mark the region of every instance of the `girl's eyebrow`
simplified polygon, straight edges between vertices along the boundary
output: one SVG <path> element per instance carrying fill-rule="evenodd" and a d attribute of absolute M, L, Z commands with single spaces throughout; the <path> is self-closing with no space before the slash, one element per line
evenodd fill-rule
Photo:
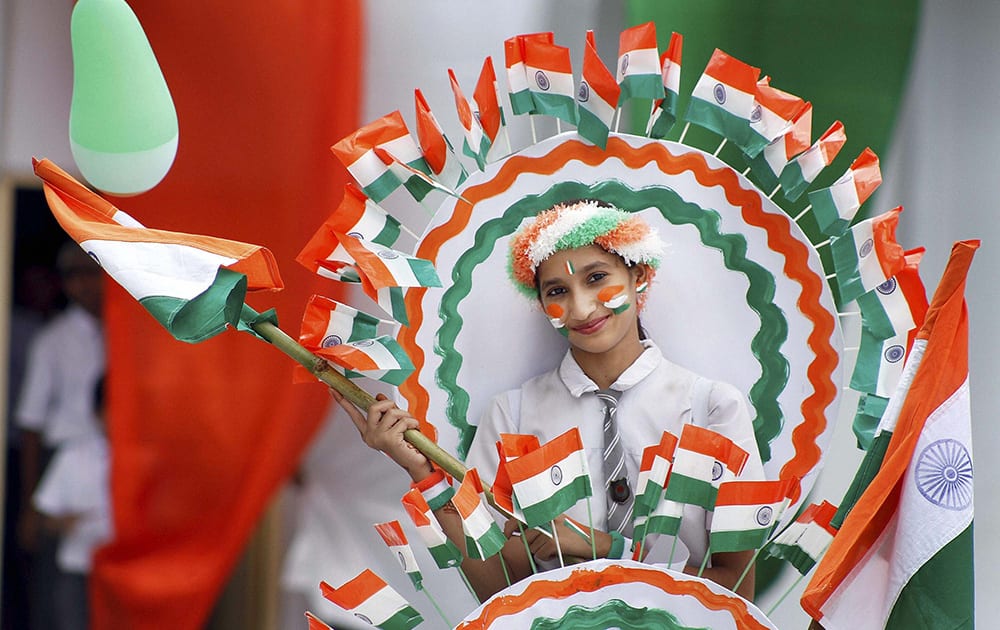
<path fill-rule="evenodd" d="M 577 271 L 577 274 L 581 274 L 585 275 L 595 270 L 605 267 L 607 263 L 605 261 L 597 260 L 583 266 L 582 268 Z M 543 282 L 538 286 L 541 291 L 555 285 L 559 284 L 563 281 L 557 278 L 552 278 Z"/>

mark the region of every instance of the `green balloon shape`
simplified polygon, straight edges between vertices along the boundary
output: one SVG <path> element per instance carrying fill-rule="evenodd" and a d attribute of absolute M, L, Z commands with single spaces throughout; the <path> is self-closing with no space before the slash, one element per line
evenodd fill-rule
<path fill-rule="evenodd" d="M 79 0 L 72 11 L 71 32 L 74 73 L 69 132 L 72 154 L 83 176 L 97 189 L 115 195 L 135 195 L 149 190 L 162 180 L 171 166 L 176 155 L 178 139 L 178 125 L 176 111 L 167 85 L 148 40 L 135 14 L 123 0 Z"/>

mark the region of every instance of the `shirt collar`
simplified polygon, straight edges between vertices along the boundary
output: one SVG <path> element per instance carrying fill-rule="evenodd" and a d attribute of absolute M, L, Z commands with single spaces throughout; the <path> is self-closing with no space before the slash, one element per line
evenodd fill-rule
<path fill-rule="evenodd" d="M 662 360 L 662 354 L 653 341 L 646 339 L 641 342 L 645 350 L 640 355 L 619 377 L 610 387 L 617 391 L 626 391 L 641 381 L 653 371 Z M 579 398 L 584 394 L 597 391 L 598 387 L 582 370 L 573 357 L 571 351 L 567 351 L 558 369 L 558 375 L 573 397 Z"/>

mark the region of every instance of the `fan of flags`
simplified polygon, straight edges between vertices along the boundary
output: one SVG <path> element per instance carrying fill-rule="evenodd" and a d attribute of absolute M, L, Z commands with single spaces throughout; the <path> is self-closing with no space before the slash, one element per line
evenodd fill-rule
<path fill-rule="evenodd" d="M 959 308 L 946 301 L 963 299 L 964 275 L 978 242 L 960 243 L 953 253 L 960 279 L 942 279 L 941 304 L 930 303 L 918 271 L 923 248 L 904 250 L 895 235 L 902 207 L 859 220 L 859 210 L 882 182 L 878 157 L 867 147 L 830 187 L 809 191 L 822 171 L 832 163 L 848 139 L 839 120 L 812 142 L 812 104 L 777 88 L 757 69 L 717 49 L 698 79 L 683 117 L 682 144 L 691 123 L 720 136 L 716 157 L 728 143 L 738 149 L 747 165 L 743 174 L 792 203 L 808 192 L 808 206 L 793 218 L 797 222 L 809 215 L 824 240 L 813 244 L 824 256 L 841 319 L 859 321 L 860 338 L 849 386 L 860 394 L 854 429 L 866 457 L 838 510 L 826 502 L 811 506 L 774 538 L 783 511 L 798 499 L 797 481 L 749 482 L 739 478 L 747 454 L 720 435 L 692 426 L 645 449 L 637 492 L 634 557 L 641 558 L 648 536 L 677 535 L 684 504 L 699 505 L 713 511 L 710 550 L 761 549 L 791 562 L 805 576 L 842 527 L 852 532 L 844 545 L 858 544 L 850 513 L 886 475 L 901 475 L 914 452 L 911 443 L 930 419 L 910 401 L 911 384 L 941 365 L 921 366 L 920 352 L 931 353 L 934 324 L 959 331 L 954 344 L 967 343 L 959 314 L 942 324 L 928 313 Z M 145 227 L 47 160 L 33 162 L 52 212 L 67 232 L 178 340 L 196 344 L 232 327 L 267 339 L 305 365 L 320 358 L 348 378 L 369 377 L 399 386 L 414 367 L 388 331 L 407 322 L 407 290 L 442 286 L 432 262 L 408 254 L 400 241 L 417 233 L 379 206 L 400 188 L 432 213 L 444 195 L 455 197 L 469 173 L 420 91 L 415 89 L 416 138 L 398 110 L 372 122 L 330 147 L 357 183 L 346 185 L 342 201 L 295 258 L 314 274 L 359 287 L 390 319 L 383 319 L 319 295 L 308 303 L 297 346 L 277 329 L 274 312 L 257 313 L 243 302 L 248 290 L 280 290 L 282 284 L 273 255 L 263 246 Z M 614 72 L 601 61 L 592 32 L 587 32 L 580 80 L 575 80 L 569 49 L 556 44 L 552 33 L 521 34 L 503 42 L 508 102 L 513 115 L 527 115 L 536 142 L 533 116 L 544 115 L 575 127 L 581 139 L 604 148 L 626 102 L 638 98 L 652 102 L 645 135 L 665 139 L 677 123 L 683 39 L 675 32 L 661 56 L 652 22 L 622 32 Z M 542 446 L 529 436 L 507 436 L 498 447 L 500 466 L 494 485 L 495 505 L 506 514 L 555 537 L 554 518 L 592 493 L 579 435 L 570 432 Z M 454 492 L 445 477 L 404 497 L 404 506 L 439 567 L 456 568 L 461 558 L 432 515 L 444 496 L 453 501 L 461 516 L 470 557 L 495 556 L 506 540 L 485 508 L 489 490 L 471 469 Z M 492 58 L 486 57 L 470 100 L 452 71 L 448 73 L 463 134 L 462 152 L 480 170 L 513 152 Z M 369 570 L 338 589 L 324 583 L 322 592 L 338 605 L 377 626 L 408 628 L 420 622 L 420 614 Z M 420 589 L 420 579 L 398 521 L 378 529 Z M 816 618 L 831 614 L 829 589 L 814 588 L 806 606 Z M 958 461 L 946 483 L 971 484 L 971 459 Z M 593 541 L 585 525 L 573 522 L 570 528 Z M 971 491 L 962 506 L 971 522 Z M 961 356 L 948 368 L 968 369 Z M 909 422 L 898 438 L 901 413 Z M 325 627 L 310 614 L 309 627 Z M 840 550 L 838 563 L 854 555 Z M 960 452 L 956 446 L 938 459 Z"/>

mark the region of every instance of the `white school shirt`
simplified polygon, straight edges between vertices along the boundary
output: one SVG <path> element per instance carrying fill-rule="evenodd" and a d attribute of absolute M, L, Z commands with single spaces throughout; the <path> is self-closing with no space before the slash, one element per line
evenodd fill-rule
<path fill-rule="evenodd" d="M 543 445 L 573 427 L 578 427 L 587 456 L 592 486 L 591 508 L 595 527 L 606 530 L 607 498 L 604 491 L 603 446 L 604 405 L 593 393 L 599 388 L 581 369 L 568 351 L 557 369 L 529 380 L 521 388 L 503 393 L 494 398 L 479 425 L 466 460 L 468 467 L 477 467 L 483 480 L 493 480 L 497 469 L 496 443 L 501 433 L 535 434 Z M 693 387 L 699 375 L 666 360 L 654 342 L 643 340 L 644 352 L 620 376 L 610 388 L 622 392 L 615 415 L 625 453 L 629 487 L 635 490 L 643 449 L 660 441 L 663 431 L 668 431 L 679 437 L 684 424 L 692 421 Z M 760 480 L 765 478 L 745 397 L 733 386 L 720 382 L 710 382 L 706 427 L 724 435 L 751 454 L 739 479 Z M 689 564 L 700 565 L 708 545 L 707 512 L 698 506 L 685 506 L 679 538 L 690 550 Z M 567 511 L 568 516 L 584 524 L 588 523 L 587 502 L 581 501 Z M 703 410 L 694 417 L 706 417 Z"/>
<path fill-rule="evenodd" d="M 26 373 L 16 415 L 19 427 L 40 433 L 45 445 L 54 448 L 72 439 L 100 433 L 95 414 L 95 385 L 105 370 L 105 351 L 101 322 L 75 303 L 58 315 L 35 336 L 29 350 Z"/>
<path fill-rule="evenodd" d="M 69 531 L 61 534 L 56 559 L 61 570 L 72 573 L 89 573 L 94 550 L 111 538 L 112 531 L 109 492 L 109 454 L 106 438 L 100 433 L 72 440 L 58 449 L 41 479 L 32 500 L 38 512 L 54 517 L 80 515 Z"/>

